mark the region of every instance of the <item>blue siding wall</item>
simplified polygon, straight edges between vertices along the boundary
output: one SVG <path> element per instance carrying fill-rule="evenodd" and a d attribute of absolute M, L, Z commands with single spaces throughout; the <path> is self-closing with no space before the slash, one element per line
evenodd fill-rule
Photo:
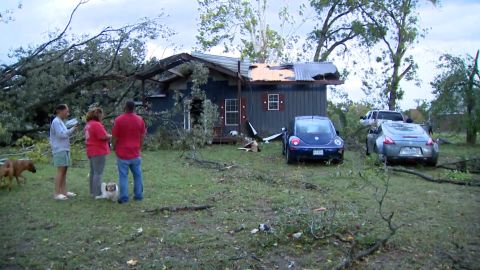
<path fill-rule="evenodd" d="M 249 120 L 258 132 L 263 135 L 269 135 L 281 132 L 281 127 L 286 127 L 291 119 L 296 116 L 307 115 L 313 115 L 326 116 L 326 85 L 309 85 L 293 84 L 291 85 L 257 85 L 247 86 L 243 93 L 247 100 L 247 113 Z M 265 111 L 262 98 L 262 94 L 284 94 L 284 111 Z"/>
<path fill-rule="evenodd" d="M 266 136 L 280 132 L 282 127 L 286 127 L 288 123 L 293 117 L 303 115 L 315 115 L 326 116 L 326 85 L 298 84 L 292 84 L 290 85 L 242 85 L 242 97 L 246 98 L 247 112 L 247 118 L 262 136 Z M 203 88 L 208 98 L 219 107 L 224 99 L 237 98 L 237 85 L 229 85 L 227 81 L 214 81 L 210 80 Z M 284 111 L 264 111 L 264 107 L 262 97 L 263 94 L 280 94 L 284 95 Z M 153 98 L 150 100 L 153 111 L 163 111 L 171 108 L 174 103 L 170 94 L 163 98 Z M 236 130 L 236 126 L 225 126 L 223 130 L 224 134 L 228 134 L 232 130 Z M 183 115 L 179 115 L 178 119 L 183 125 Z M 185 97 L 190 91 L 185 91 Z"/>

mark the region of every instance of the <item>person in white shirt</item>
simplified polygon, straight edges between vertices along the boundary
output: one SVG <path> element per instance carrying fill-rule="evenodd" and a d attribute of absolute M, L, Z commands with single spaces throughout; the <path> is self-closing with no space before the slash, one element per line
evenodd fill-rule
<path fill-rule="evenodd" d="M 74 126 L 68 130 L 64 122 L 69 115 L 69 107 L 65 104 L 61 104 L 56 107 L 55 112 L 56 116 L 51 124 L 50 131 L 50 142 L 52 150 L 54 167 L 57 167 L 57 173 L 55 177 L 55 187 L 54 200 L 66 200 L 70 197 L 76 197 L 75 193 L 67 191 L 66 184 L 66 176 L 68 167 L 71 166 L 70 147 L 70 137 L 78 126 Z"/>

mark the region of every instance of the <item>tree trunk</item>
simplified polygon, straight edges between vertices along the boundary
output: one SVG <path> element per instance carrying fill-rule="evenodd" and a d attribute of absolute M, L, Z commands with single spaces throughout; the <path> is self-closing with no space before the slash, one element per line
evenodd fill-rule
<path fill-rule="evenodd" d="M 466 117 L 467 115 L 467 121 L 466 144 L 476 144 L 476 137 L 478 126 L 478 119 L 476 119 L 476 114 L 475 105 L 479 106 L 480 104 L 475 104 L 476 102 L 474 92 L 474 80 L 475 76 L 478 72 L 478 63 L 479 49 L 477 51 L 472 68 L 471 72 L 470 72 L 465 95 L 467 108 Z"/>
<path fill-rule="evenodd" d="M 391 79 L 391 82 L 388 86 L 388 106 L 389 110 L 393 110 L 392 111 L 396 109 L 396 102 L 398 98 L 397 91 L 398 93 L 399 79 L 399 68 L 400 64 L 394 63 L 394 67 L 393 72 Z"/>

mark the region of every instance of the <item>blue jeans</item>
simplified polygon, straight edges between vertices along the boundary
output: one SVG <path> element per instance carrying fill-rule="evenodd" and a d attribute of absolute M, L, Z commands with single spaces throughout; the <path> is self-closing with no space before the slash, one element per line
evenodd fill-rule
<path fill-rule="evenodd" d="M 134 191 L 134 200 L 143 200 L 143 183 L 141 167 L 141 157 L 128 160 L 124 160 L 117 157 L 117 164 L 119 176 L 119 186 L 120 192 L 118 202 L 123 203 L 128 202 L 129 199 L 128 194 L 128 175 L 129 169 L 131 170 L 133 175 Z"/>

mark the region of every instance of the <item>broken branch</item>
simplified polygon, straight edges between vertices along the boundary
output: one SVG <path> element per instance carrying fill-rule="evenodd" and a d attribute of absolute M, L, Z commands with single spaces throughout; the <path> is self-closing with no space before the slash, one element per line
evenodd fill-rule
<path fill-rule="evenodd" d="M 186 159 L 191 160 L 200 165 L 207 168 L 214 169 L 221 171 L 227 170 L 232 168 L 236 166 L 233 164 L 229 164 L 222 163 L 215 161 L 205 160 L 201 160 L 195 157 L 186 157 Z"/>
<path fill-rule="evenodd" d="M 458 185 L 476 186 L 480 186 L 480 182 L 466 181 L 457 181 L 449 179 L 447 179 L 435 178 L 429 175 L 414 170 L 398 167 L 388 167 L 389 170 L 397 172 L 401 172 L 410 174 L 415 175 L 427 181 L 437 183 L 448 183 Z"/>
<path fill-rule="evenodd" d="M 211 205 L 201 205 L 197 206 L 169 206 L 152 209 L 147 209 L 142 211 L 155 214 L 161 212 L 167 211 L 171 212 L 190 211 L 197 211 L 204 210 L 214 207 Z"/>

